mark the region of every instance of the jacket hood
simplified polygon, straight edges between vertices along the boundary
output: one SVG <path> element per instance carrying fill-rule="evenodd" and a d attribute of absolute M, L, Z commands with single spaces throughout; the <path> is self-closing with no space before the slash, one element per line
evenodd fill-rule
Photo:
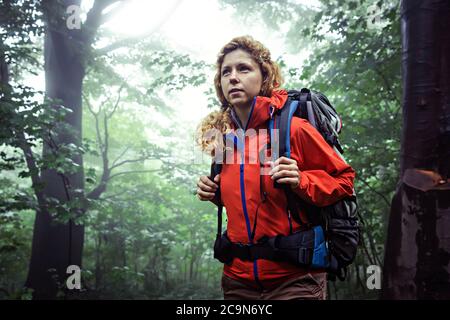
<path fill-rule="evenodd" d="M 267 120 L 271 118 L 273 114 L 276 110 L 282 109 L 286 102 L 288 97 L 287 91 L 283 89 L 273 90 L 271 97 L 260 96 L 256 96 L 253 101 L 252 108 L 249 115 L 249 119 L 247 122 L 247 129 L 254 128 L 252 129 L 257 129 L 262 126 L 265 126 Z M 235 129 L 240 128 L 244 129 L 238 117 L 235 112 L 234 108 L 232 108 L 231 113 L 235 128 Z"/>

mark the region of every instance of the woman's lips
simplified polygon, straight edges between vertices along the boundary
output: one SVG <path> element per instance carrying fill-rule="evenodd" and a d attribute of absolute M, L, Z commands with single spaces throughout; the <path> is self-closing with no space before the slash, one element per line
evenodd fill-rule
<path fill-rule="evenodd" d="M 231 96 L 242 93 L 244 91 L 240 90 L 237 90 L 235 91 L 230 92 L 229 96 L 230 95 Z"/>

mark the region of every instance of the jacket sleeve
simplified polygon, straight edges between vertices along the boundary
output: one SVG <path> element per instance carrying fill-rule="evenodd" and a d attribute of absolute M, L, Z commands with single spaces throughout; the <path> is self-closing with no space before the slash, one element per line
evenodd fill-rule
<path fill-rule="evenodd" d="M 345 197 L 353 195 L 353 183 L 355 176 L 355 172 L 352 167 L 345 162 L 323 138 L 317 130 L 307 120 L 301 119 L 300 126 L 296 129 L 291 137 L 291 152 L 292 158 L 296 160 L 300 173 L 300 182 L 298 187 L 293 189 L 296 194 L 303 199 L 317 206 L 327 206 Z"/>

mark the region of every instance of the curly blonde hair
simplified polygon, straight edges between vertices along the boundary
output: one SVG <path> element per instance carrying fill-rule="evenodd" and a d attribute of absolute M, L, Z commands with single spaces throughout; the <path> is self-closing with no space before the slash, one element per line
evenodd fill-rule
<path fill-rule="evenodd" d="M 273 90 L 280 87 L 283 81 L 279 65 L 271 59 L 270 51 L 260 42 L 254 39 L 250 36 L 242 36 L 234 38 L 221 49 L 218 55 L 216 63 L 216 73 L 214 79 L 216 94 L 221 104 L 220 110 L 212 112 L 202 120 L 197 129 L 197 142 L 202 150 L 214 157 L 219 144 L 223 145 L 222 140 L 222 135 L 231 131 L 231 106 L 224 96 L 221 84 L 221 69 L 225 56 L 234 50 L 241 49 L 251 55 L 254 60 L 260 67 L 263 80 L 260 93 L 259 95 L 269 97 L 271 96 Z"/>

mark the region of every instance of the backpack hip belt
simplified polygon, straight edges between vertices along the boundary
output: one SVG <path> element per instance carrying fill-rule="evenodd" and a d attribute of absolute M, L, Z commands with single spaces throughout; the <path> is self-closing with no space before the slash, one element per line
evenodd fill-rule
<path fill-rule="evenodd" d="M 229 240 L 226 230 L 221 236 L 216 239 L 214 250 L 214 257 L 223 263 L 230 264 L 235 257 L 245 261 L 254 261 L 258 259 L 263 259 L 275 261 L 283 261 L 288 262 L 300 267 L 315 269 L 328 269 L 333 268 L 334 260 L 328 252 L 323 230 L 321 226 L 317 226 L 310 229 L 299 231 L 286 236 L 282 235 L 278 235 L 274 237 L 264 237 L 254 244 L 233 243 Z"/>

